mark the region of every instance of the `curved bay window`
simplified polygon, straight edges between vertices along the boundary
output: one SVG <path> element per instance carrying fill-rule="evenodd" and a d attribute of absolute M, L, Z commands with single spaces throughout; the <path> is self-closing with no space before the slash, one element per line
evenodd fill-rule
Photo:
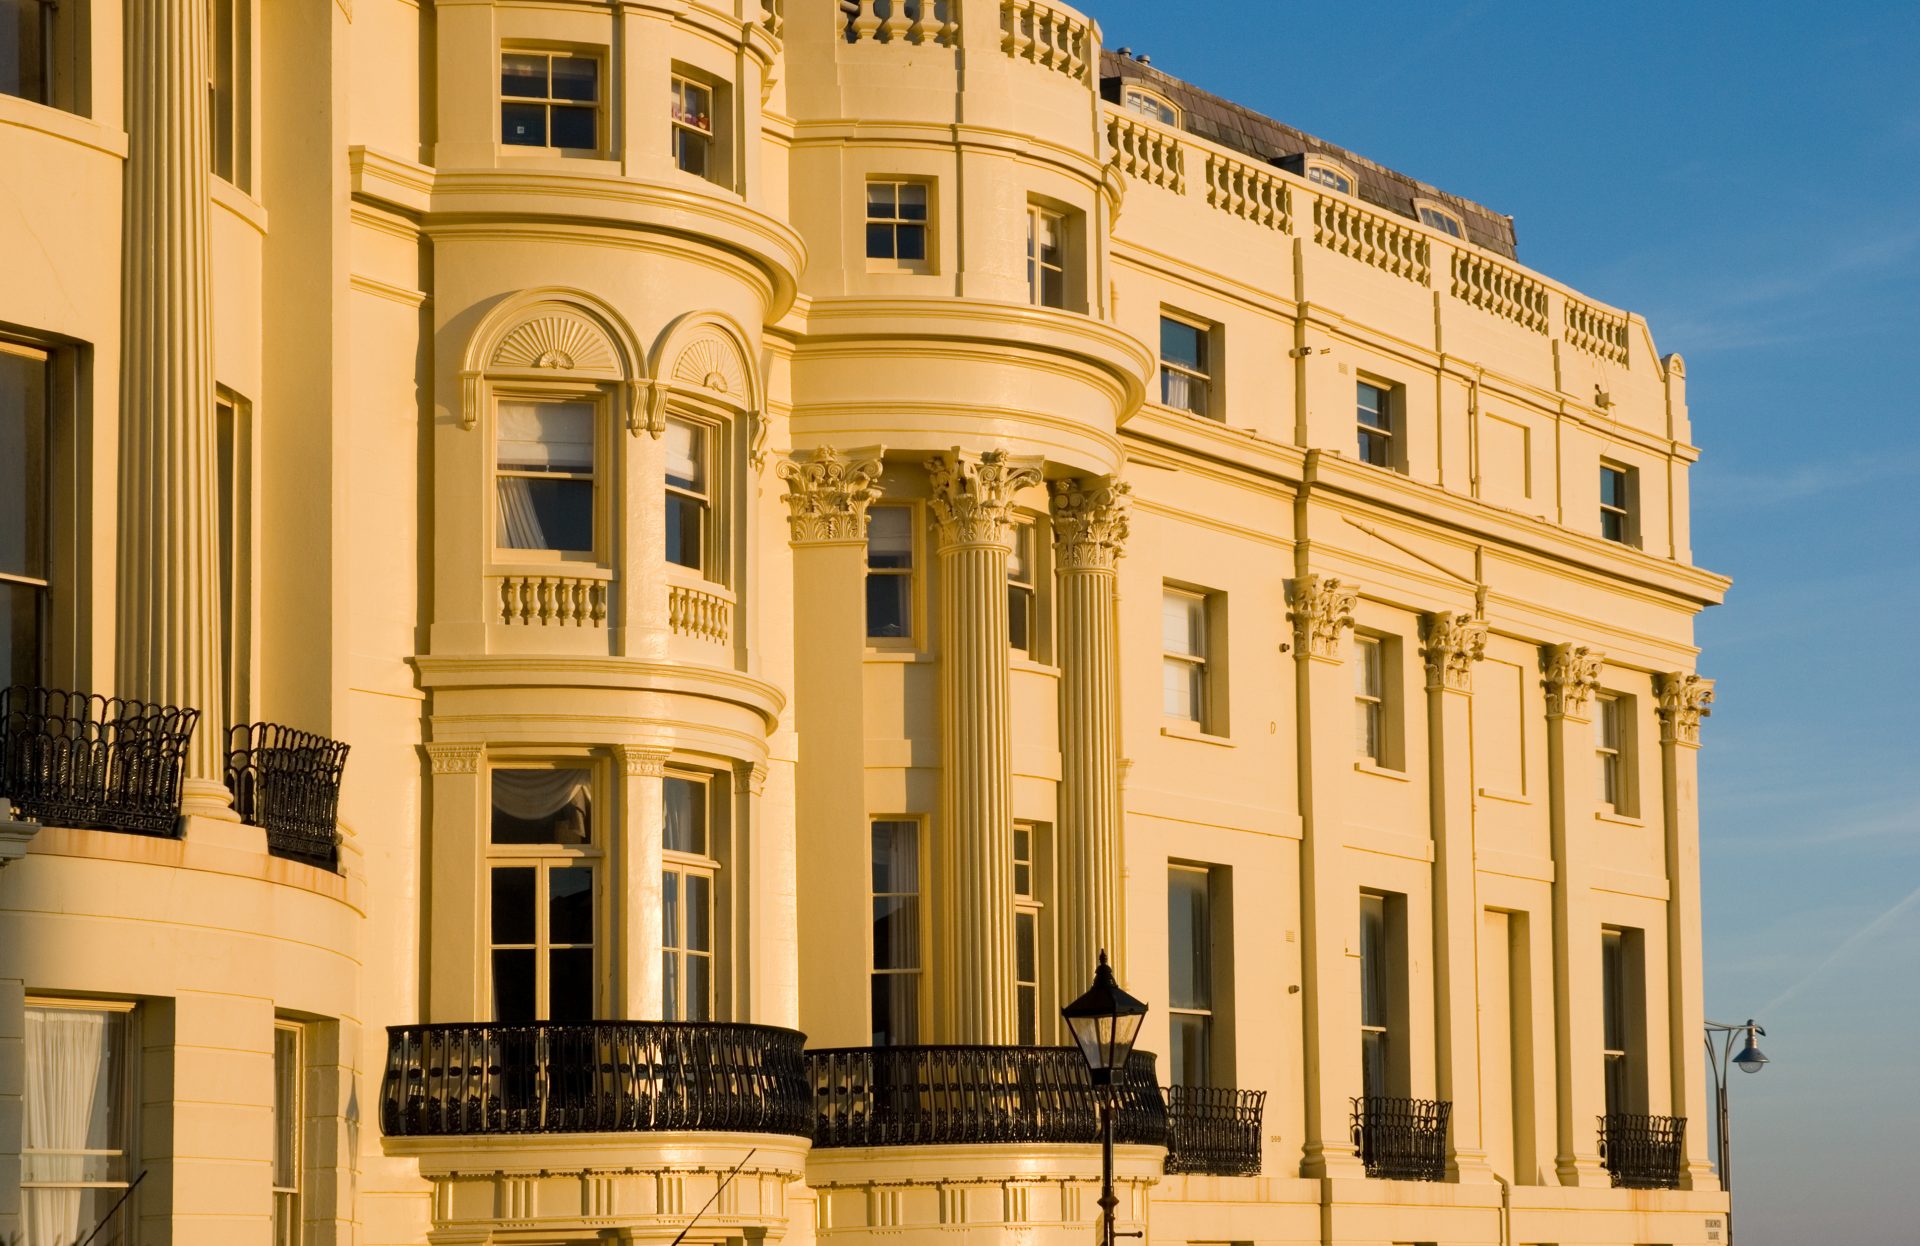
<path fill-rule="evenodd" d="M 598 551 L 599 404 L 590 400 L 502 399 L 496 405 L 496 509 L 495 544 L 502 550 L 552 552 L 591 556 Z"/>
<path fill-rule="evenodd" d="M 595 823 L 592 771 L 584 765 L 535 768 L 495 768 L 490 775 L 491 805 L 488 871 L 492 1021 L 512 1022 L 593 1020 L 599 1013 L 599 934 L 598 873 L 603 852 Z"/>
<path fill-rule="evenodd" d="M 662 891 L 663 1019 L 673 1021 L 703 1021 L 715 1019 L 718 988 L 714 971 L 720 865 L 715 854 L 718 822 L 715 785 L 708 776 L 685 773 L 669 773 L 664 782 L 664 806 Z"/>

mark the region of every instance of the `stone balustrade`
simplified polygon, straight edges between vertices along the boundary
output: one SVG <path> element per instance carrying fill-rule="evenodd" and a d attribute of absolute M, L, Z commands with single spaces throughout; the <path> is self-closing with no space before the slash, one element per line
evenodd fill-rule
<path fill-rule="evenodd" d="M 1520 271 L 1480 253 L 1456 249 L 1452 262 L 1452 294 L 1463 301 L 1540 334 L 1549 332 L 1548 295 L 1545 285 Z"/>
<path fill-rule="evenodd" d="M 1409 223 L 1398 222 L 1363 208 L 1343 197 L 1320 195 L 1314 203 L 1314 242 L 1334 252 L 1423 286 L 1431 285 L 1431 242 Z"/>
<path fill-rule="evenodd" d="M 1147 183 L 1179 193 L 1185 193 L 1184 151 L 1181 141 L 1170 133 L 1117 113 L 1108 115 L 1107 135 L 1113 161 L 1121 173 Z"/>
<path fill-rule="evenodd" d="M 1573 347 L 1598 358 L 1623 365 L 1628 362 L 1628 321 L 1626 317 L 1570 296 L 1566 301 L 1564 316 L 1564 339 Z"/>
<path fill-rule="evenodd" d="M 1010 56 L 1055 70 L 1074 80 L 1091 85 L 1098 54 L 1097 32 L 1092 22 L 1079 13 L 1037 0 L 1001 0 L 1002 47 Z"/>
<path fill-rule="evenodd" d="M 511 625 L 605 628 L 608 616 L 609 583 L 605 580 L 558 575 L 504 575 L 499 578 L 499 621 Z"/>
<path fill-rule="evenodd" d="M 669 586 L 668 603 L 668 622 L 673 634 L 718 644 L 727 644 L 731 636 L 732 602 L 723 596 L 691 587 L 677 584 Z"/>
<path fill-rule="evenodd" d="M 845 37 L 849 43 L 868 41 L 891 44 L 955 46 L 959 39 L 960 27 L 956 0 L 841 0 Z"/>
<path fill-rule="evenodd" d="M 1222 211 L 1285 233 L 1292 232 L 1292 201 L 1290 189 L 1283 180 L 1268 170 L 1215 153 L 1207 153 L 1205 170 L 1208 204 Z"/>

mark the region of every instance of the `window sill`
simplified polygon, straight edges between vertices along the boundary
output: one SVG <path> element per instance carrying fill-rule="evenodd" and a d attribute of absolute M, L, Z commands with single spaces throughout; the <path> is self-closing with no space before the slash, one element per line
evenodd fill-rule
<path fill-rule="evenodd" d="M 1648 824 L 1642 818 L 1625 815 L 1613 810 L 1602 807 L 1595 811 L 1595 820 L 1602 822 L 1632 828 L 1644 828 Z"/>
<path fill-rule="evenodd" d="M 911 646 L 911 642 L 903 642 L 898 646 L 876 646 L 869 640 L 864 657 L 865 661 L 872 663 L 930 663 L 934 660 L 932 655 Z"/>
<path fill-rule="evenodd" d="M 0 125 L 9 125 L 31 130 L 121 159 L 127 157 L 127 139 L 124 131 L 102 125 L 93 119 L 52 104 L 43 104 L 17 96 L 0 95 Z"/>
<path fill-rule="evenodd" d="M 1060 673 L 1058 667 L 1027 656 L 1019 656 L 1020 651 L 1015 650 L 1010 657 L 1010 670 L 1026 672 L 1049 678 L 1058 678 Z"/>
<path fill-rule="evenodd" d="M 1163 737 L 1179 739 L 1221 747 L 1230 748 L 1236 747 L 1230 737 L 1207 733 L 1199 728 L 1197 724 L 1178 722 L 1162 722 L 1160 733 Z"/>
<path fill-rule="evenodd" d="M 1401 782 L 1411 782 L 1411 776 L 1403 770 L 1386 767 L 1367 761 L 1355 761 L 1354 770 L 1358 773 Z"/>

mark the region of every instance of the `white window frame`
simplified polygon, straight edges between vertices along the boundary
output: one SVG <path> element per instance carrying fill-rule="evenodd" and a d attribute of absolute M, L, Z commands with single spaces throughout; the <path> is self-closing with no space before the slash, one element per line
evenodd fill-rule
<path fill-rule="evenodd" d="M 1415 216 L 1423 224 L 1429 228 L 1448 235 L 1453 239 L 1463 243 L 1467 242 L 1466 224 L 1464 218 L 1457 212 L 1436 202 L 1417 198 L 1414 202 Z"/>
<path fill-rule="evenodd" d="M 1068 307 L 1069 294 L 1067 265 L 1069 250 L 1069 218 L 1066 213 L 1037 202 L 1029 202 L 1027 213 L 1027 237 L 1026 260 L 1030 303 L 1035 306 L 1064 310 Z M 1049 263 L 1046 258 L 1046 250 L 1040 242 L 1050 224 L 1056 241 L 1058 263 Z M 1058 301 L 1048 301 L 1045 295 L 1048 274 L 1057 276 L 1059 291 Z"/>
<path fill-rule="evenodd" d="M 1363 763 L 1382 768 L 1388 767 L 1391 756 L 1389 739 L 1387 661 L 1386 641 L 1376 635 L 1358 634 L 1354 637 L 1354 651 L 1356 723 L 1356 751 Z"/>
<path fill-rule="evenodd" d="M 882 977 L 911 977 L 914 984 L 914 1009 L 911 1034 L 895 1038 L 888 1046 L 908 1046 L 920 1043 L 925 1032 L 929 1005 L 926 974 L 928 941 L 930 930 L 927 900 L 927 883 L 930 876 L 927 855 L 928 840 L 924 819 L 915 815 L 875 815 L 868 819 L 868 861 L 869 911 L 876 915 L 880 900 L 909 898 L 913 900 L 916 950 L 916 965 L 879 967 L 876 963 L 873 940 L 869 938 L 867 948 L 869 980 Z M 910 893 L 897 891 L 879 892 L 871 890 L 873 882 L 872 839 L 876 828 L 883 825 L 904 828 L 914 841 L 914 891 Z M 877 1028 L 877 1019 L 869 1016 L 869 1035 Z"/>
<path fill-rule="evenodd" d="M 1195 978 L 1203 987 L 1205 1006 L 1175 1006 L 1169 994 L 1168 1013 L 1170 1018 L 1192 1019 L 1199 1022 L 1200 1044 L 1206 1069 L 1203 1085 L 1218 1084 L 1222 1070 L 1217 1047 L 1219 1039 L 1216 1024 L 1219 1007 L 1217 973 L 1217 950 L 1213 945 L 1216 920 L 1215 870 L 1207 865 L 1170 861 L 1168 865 L 1169 889 L 1170 897 L 1172 878 L 1177 875 L 1197 876 L 1200 880 L 1200 892 L 1205 907 L 1200 943 L 1196 948 Z M 1168 1075 L 1170 1079 L 1181 1075 L 1181 1070 L 1170 1065 Z M 1169 980 L 1172 980 L 1172 967 L 1169 963 Z"/>
<path fill-rule="evenodd" d="M 934 263 L 934 240 L 933 219 L 936 185 L 927 179 L 899 176 L 877 176 L 866 179 L 863 192 L 862 246 L 870 271 L 932 272 Z M 901 191 L 908 188 L 919 190 L 922 200 L 923 216 L 917 220 L 904 216 L 900 204 Z M 920 233 L 922 254 L 918 259 L 900 256 L 900 231 L 917 229 Z M 876 186 L 891 188 L 891 215 L 876 215 L 871 193 Z M 875 254 L 870 242 L 873 226 L 883 226 L 889 228 L 890 254 Z"/>
<path fill-rule="evenodd" d="M 691 783 L 696 789 L 705 835 L 704 851 L 668 850 L 662 833 L 663 914 L 667 909 L 665 890 L 670 881 L 679 888 L 680 925 L 669 942 L 663 925 L 663 1018 L 669 1020 L 717 1020 L 725 992 L 721 977 L 725 962 L 722 952 L 723 865 L 718 854 L 724 831 L 725 806 L 718 796 L 718 777 L 710 773 L 677 767 L 669 768 L 665 779 Z M 704 879 L 708 891 L 706 946 L 704 952 L 689 945 L 687 880 Z M 687 987 L 689 962 L 703 956 L 707 962 L 708 997 L 704 1004 L 704 1015 L 694 1015 Z M 672 999 L 664 997 L 669 976 L 679 985 Z M 665 971 L 667 961 L 677 961 L 676 972 L 670 975 Z"/>
<path fill-rule="evenodd" d="M 1626 694 L 1604 691 L 1596 693 L 1593 720 L 1595 733 L 1596 777 L 1596 801 L 1603 810 L 1620 817 L 1631 818 L 1637 816 L 1634 755 L 1636 699 Z"/>
<path fill-rule="evenodd" d="M 507 56 L 542 57 L 546 63 L 547 95 L 539 96 L 509 96 L 496 83 L 496 93 L 500 122 L 497 144 L 502 151 L 557 152 L 596 158 L 607 151 L 608 113 L 607 104 L 608 60 L 603 49 L 590 47 L 529 46 L 508 42 L 501 45 L 499 54 L 502 67 Z M 559 98 L 552 93 L 553 61 L 557 58 L 588 61 L 594 65 L 594 98 L 590 101 Z M 552 143 L 554 108 L 579 109 L 590 107 L 593 115 L 594 143 L 591 147 L 563 147 Z M 509 104 L 535 106 L 543 108 L 545 142 L 540 144 L 508 143 L 504 137 L 505 109 Z"/>
<path fill-rule="evenodd" d="M 1599 492 L 1600 534 L 1603 539 L 1631 547 L 1638 547 L 1640 539 L 1637 527 L 1638 499 L 1638 474 L 1636 469 L 1626 464 L 1604 459 L 1600 462 Z M 1621 484 L 1622 504 L 1612 505 L 1606 502 L 1605 484 L 1609 473 L 1618 474 Z M 1618 517 L 1620 535 L 1616 537 L 1607 534 L 1608 517 Z"/>
<path fill-rule="evenodd" d="M 1303 159 L 1301 176 L 1309 183 L 1326 190 L 1349 196 L 1355 196 L 1358 180 L 1352 170 L 1340 163 L 1324 157 L 1314 156 Z M 1343 187 L 1328 179 L 1339 179 L 1347 184 Z"/>
<path fill-rule="evenodd" d="M 1218 326 L 1212 322 L 1162 308 L 1160 315 L 1163 341 L 1165 325 L 1169 323 L 1180 325 L 1197 331 L 1199 369 L 1167 360 L 1163 348 L 1159 354 L 1161 380 L 1160 401 L 1162 406 L 1204 418 L 1221 418 L 1216 401 L 1215 384 L 1218 367 L 1217 350 Z M 1198 405 L 1175 405 L 1168 400 L 1168 382 L 1170 375 L 1184 378 L 1191 392 L 1198 396 Z"/>
<path fill-rule="evenodd" d="M 1038 591 L 1038 523 L 1032 519 L 1021 519 L 1014 524 L 1010 533 L 1011 545 L 1008 561 L 1008 622 L 1010 647 L 1034 660 L 1039 660 L 1044 652 L 1041 642 Z M 1024 644 L 1020 643 L 1019 631 L 1024 631 Z"/>
<path fill-rule="evenodd" d="M 1384 893 L 1363 889 L 1360 894 L 1360 933 L 1357 940 L 1358 970 L 1361 977 L 1359 1002 L 1362 1051 L 1362 1097 L 1390 1096 L 1396 1092 L 1396 1039 L 1393 959 L 1396 953 L 1391 897 Z M 1369 1086 L 1366 1081 L 1369 1046 L 1376 1042 L 1381 1050 L 1382 1073 L 1388 1084 Z M 1367 978 L 1377 976 L 1378 1002 L 1382 1012 L 1370 1021 L 1366 1013 Z M 1371 963 L 1367 955 L 1370 944 L 1365 930 L 1377 908 L 1379 937 L 1372 945 L 1379 963 Z"/>
<path fill-rule="evenodd" d="M 692 433 L 697 461 L 702 478 L 698 488 L 678 485 L 669 477 L 664 480 L 665 505 L 671 505 L 674 499 L 683 499 L 693 504 L 700 521 L 699 562 L 693 565 L 678 562 L 670 550 L 667 555 L 669 570 L 693 573 L 711 581 L 721 581 L 724 576 L 724 561 L 721 557 L 723 532 L 720 522 L 719 488 L 723 431 L 717 424 L 677 411 L 667 416 L 669 431 L 675 426 L 687 428 Z M 663 535 L 665 530 L 663 508 Z"/>
<path fill-rule="evenodd" d="M 276 1019 L 274 1028 L 275 1046 L 275 1105 L 272 1187 L 274 1214 L 274 1246 L 297 1246 L 304 1241 L 302 1197 L 305 1155 L 305 1081 L 307 1037 L 305 1025 L 286 1019 Z M 281 1182 L 279 1169 L 283 1142 L 286 1148 L 291 1185 Z M 281 1067 L 281 1036 L 289 1036 L 291 1069 Z"/>
<path fill-rule="evenodd" d="M 717 183 L 724 182 L 723 171 L 717 167 L 721 156 L 720 127 L 717 117 L 723 94 L 718 84 L 684 72 L 675 72 L 671 75 L 669 116 L 671 135 L 671 155 L 675 167 L 684 174 Z M 689 106 L 695 92 L 704 96 L 706 106 L 704 127 L 699 123 L 700 113 Z M 691 167 L 690 152 L 700 152 L 697 168 Z"/>
<path fill-rule="evenodd" d="M 1050 1045 L 1052 1039 L 1051 1012 L 1044 1006 L 1048 998 L 1048 967 L 1051 941 L 1047 918 L 1045 897 L 1048 893 L 1046 870 L 1045 828 L 1036 823 L 1016 821 L 1013 832 L 1014 917 L 1015 929 L 1016 1042 L 1022 1045 Z M 1032 943 L 1032 974 L 1023 976 L 1020 954 L 1023 924 Z"/>
<path fill-rule="evenodd" d="M 1373 378 L 1363 376 L 1356 379 L 1355 388 L 1356 452 L 1360 462 L 1387 470 L 1401 471 L 1403 462 L 1400 432 L 1402 422 L 1399 416 L 1401 387 Z M 1374 391 L 1379 397 L 1378 413 L 1383 421 L 1383 426 L 1370 425 L 1361 417 L 1363 389 Z M 1368 456 L 1367 448 L 1376 439 L 1384 453 L 1384 458 L 1377 462 Z"/>
<path fill-rule="evenodd" d="M 120 1155 L 122 1179 L 94 1181 L 24 1181 L 29 1168 L 28 1159 L 39 1152 L 27 1149 L 21 1137 L 21 1222 L 26 1223 L 26 1202 L 35 1190 L 97 1189 L 111 1191 L 130 1190 L 136 1177 L 141 1109 L 139 1093 L 142 1052 L 139 1010 L 133 1001 L 93 998 L 27 996 L 24 1002 L 26 1010 L 102 1013 L 123 1017 L 121 1033 L 123 1039 L 121 1147 L 81 1152 L 89 1156 Z M 138 1224 L 137 1191 L 113 1214 L 122 1226 Z M 114 1240 L 129 1240 L 137 1235 L 125 1229 Z M 32 1079 L 27 1077 L 22 1094 L 32 1093 Z"/>
<path fill-rule="evenodd" d="M 1186 672 L 1186 684 L 1195 703 L 1190 706 L 1190 715 L 1186 718 L 1173 713 L 1166 702 L 1163 682 L 1162 715 L 1167 720 L 1204 733 L 1209 732 L 1212 725 L 1214 672 L 1212 668 L 1213 594 L 1163 583 L 1162 667 L 1164 681 L 1165 671 L 1179 664 Z M 1167 604 L 1175 598 L 1184 602 L 1190 611 L 1197 604 L 1199 619 L 1197 653 L 1166 649 L 1164 623 Z"/>
<path fill-rule="evenodd" d="M 554 869 L 583 868 L 590 870 L 593 910 L 592 951 L 592 1013 L 604 1012 L 611 950 L 608 877 L 606 841 L 611 833 L 603 767 L 587 756 L 502 757 L 490 760 L 483 773 L 484 912 L 482 918 L 486 944 L 484 997 L 490 1014 L 494 1009 L 494 951 L 499 950 L 532 950 L 534 954 L 534 1023 L 552 1020 L 550 952 L 583 946 L 577 943 L 555 944 L 550 937 L 549 875 Z M 585 844 L 494 844 L 492 837 L 492 774 L 500 770 L 564 770 L 586 770 L 589 776 L 590 810 Z M 496 869 L 533 869 L 534 938 L 532 944 L 494 942 L 493 879 Z"/>
<path fill-rule="evenodd" d="M 874 567 L 869 546 L 865 578 L 869 580 L 875 577 L 900 577 L 906 580 L 905 598 L 907 615 L 903 634 L 898 636 L 881 636 L 872 633 L 869 620 L 862 624 L 867 627 L 866 644 L 872 648 L 911 649 L 917 645 L 922 611 L 920 598 L 921 588 L 919 570 L 924 558 L 924 546 L 919 505 L 909 502 L 875 502 L 869 509 L 868 535 L 870 540 L 873 518 L 880 510 L 897 510 L 905 514 L 909 531 L 908 562 L 907 567 Z"/>
<path fill-rule="evenodd" d="M 607 395 L 600 387 L 512 385 L 497 382 L 492 391 L 488 535 L 495 565 L 574 562 L 606 567 L 609 561 L 611 496 L 615 491 L 609 466 L 611 447 L 609 443 Z M 539 480 L 587 480 L 592 490 L 593 539 L 589 550 L 566 550 L 547 548 L 519 548 L 500 544 L 500 480 L 504 478 L 527 478 Z M 593 437 L 593 463 L 591 472 L 544 472 L 504 469 L 500 465 L 499 411 L 504 404 L 586 404 L 592 407 Z"/>
<path fill-rule="evenodd" d="M 1132 114 L 1146 117 L 1160 124 L 1177 128 L 1181 125 L 1182 110 L 1160 93 L 1129 83 L 1122 86 L 1121 108 Z M 1142 103 L 1153 107 L 1140 107 Z"/>

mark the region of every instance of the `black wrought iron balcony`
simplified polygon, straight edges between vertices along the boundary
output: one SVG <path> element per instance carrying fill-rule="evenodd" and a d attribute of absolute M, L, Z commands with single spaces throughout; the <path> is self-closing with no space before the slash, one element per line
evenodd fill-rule
<path fill-rule="evenodd" d="M 815 1148 L 907 1146 L 954 1144 L 1093 1143 L 1099 1138 L 1098 1104 L 1083 1057 L 1076 1049 L 998 1046 L 921 1046 L 814 1050 L 806 1053 L 813 1098 Z M 1116 1088 L 1115 1141 L 1124 1144 L 1167 1145 L 1167 1114 L 1155 1077 L 1155 1056 L 1137 1051 L 1131 1056 L 1123 1083 Z"/>
<path fill-rule="evenodd" d="M 1638 1189 L 1679 1189 L 1683 1161 L 1686 1118 L 1678 1117 L 1615 1113 L 1600 1117 L 1600 1151 L 1603 1165 L 1609 1173 L 1614 1187 Z"/>
<path fill-rule="evenodd" d="M 1451 1102 L 1386 1096 L 1372 1096 L 1353 1099 L 1352 1129 L 1354 1141 L 1369 1177 L 1387 1179 L 1444 1182 L 1447 1165 L 1447 1135 Z"/>
<path fill-rule="evenodd" d="M 267 722 L 230 727 L 226 760 L 226 780 L 242 821 L 265 829 L 270 853 L 334 869 L 337 864 L 337 809 L 348 745 Z"/>
<path fill-rule="evenodd" d="M 576 1023 L 427 1025 L 390 1027 L 388 1062 L 382 1085 L 381 1124 L 389 1137 L 682 1131 L 764 1133 L 809 1136 L 813 1123 L 803 1051 L 804 1036 L 793 1030 L 749 1024 L 597 1021 Z"/>
<path fill-rule="evenodd" d="M 64 690 L 17 686 L 0 690 L 0 797 L 11 801 L 18 817 L 48 825 L 173 837 L 179 833 L 181 789 L 187 747 L 201 711 Z"/>
<path fill-rule="evenodd" d="M 1166 1089 L 1168 1128 L 1166 1172 L 1223 1175 L 1257 1175 L 1261 1167 L 1261 1127 L 1265 1092 L 1228 1088 L 1175 1086 Z"/>

